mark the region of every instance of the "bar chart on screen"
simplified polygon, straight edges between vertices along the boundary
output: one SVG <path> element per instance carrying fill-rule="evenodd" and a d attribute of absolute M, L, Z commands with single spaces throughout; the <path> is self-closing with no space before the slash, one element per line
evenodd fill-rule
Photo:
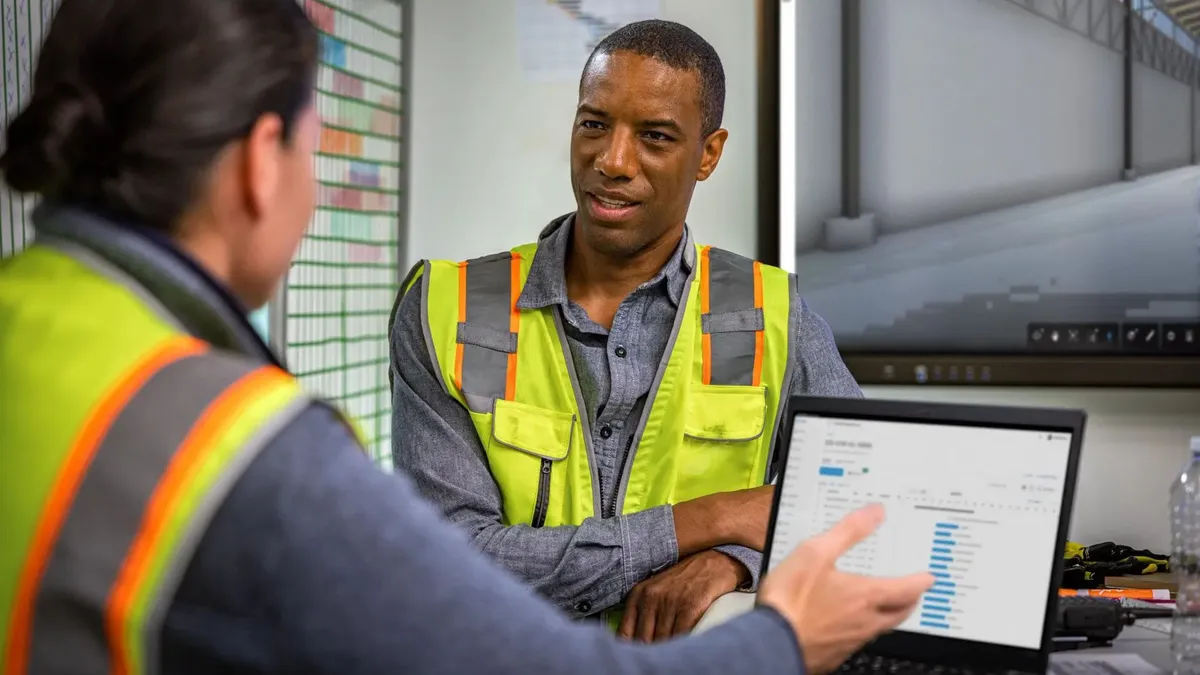
<path fill-rule="evenodd" d="M 868 504 L 881 504 L 886 518 L 876 531 L 837 560 L 839 571 L 870 576 L 901 576 L 927 570 L 935 581 L 901 629 L 975 640 L 991 630 L 997 607 L 1046 604 L 1046 588 L 1033 579 L 1016 589 L 995 581 L 1008 575 L 1014 555 L 1043 556 L 1047 562 L 1040 571 L 1049 582 L 1070 441 L 1070 437 L 1022 430 L 799 417 L 795 420 L 772 542 L 771 566 L 804 540 L 831 528 L 851 512 Z M 1013 635 L 1011 642 L 1020 642 L 1025 636 Z"/>

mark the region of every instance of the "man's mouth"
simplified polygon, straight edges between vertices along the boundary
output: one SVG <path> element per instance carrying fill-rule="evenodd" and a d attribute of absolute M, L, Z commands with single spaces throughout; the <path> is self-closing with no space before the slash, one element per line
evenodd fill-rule
<path fill-rule="evenodd" d="M 593 218 L 603 221 L 609 221 L 613 222 L 626 220 L 633 215 L 640 203 L 600 196 L 589 192 L 588 209 Z"/>
<path fill-rule="evenodd" d="M 623 208 L 634 205 L 636 202 L 618 200 L 602 197 L 598 195 L 592 195 L 602 205 L 611 208 Z"/>

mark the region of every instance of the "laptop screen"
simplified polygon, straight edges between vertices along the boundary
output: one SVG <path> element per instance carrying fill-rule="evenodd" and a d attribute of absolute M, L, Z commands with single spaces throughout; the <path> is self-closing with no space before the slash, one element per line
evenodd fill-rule
<path fill-rule="evenodd" d="M 839 562 L 839 570 L 874 576 L 897 576 L 928 569 L 937 582 L 898 630 L 1028 649 L 1041 648 L 1051 578 L 1057 555 L 1056 547 L 1072 439 L 1070 433 L 919 422 L 904 422 L 798 415 L 794 420 L 768 565 L 772 568 L 801 542 L 829 528 L 852 509 L 873 502 L 885 506 L 885 521 L 876 533 L 850 551 Z"/>

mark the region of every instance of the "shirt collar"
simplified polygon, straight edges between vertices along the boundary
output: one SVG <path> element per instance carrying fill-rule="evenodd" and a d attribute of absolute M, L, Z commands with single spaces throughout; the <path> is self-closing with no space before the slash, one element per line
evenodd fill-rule
<path fill-rule="evenodd" d="M 538 246 L 525 283 L 517 303 L 518 309 L 529 310 L 540 309 L 556 305 L 566 307 L 569 301 L 565 279 L 565 262 L 574 223 L 574 212 L 555 219 L 548 224 L 538 236 Z M 657 286 L 664 286 L 669 299 L 677 308 L 680 304 L 695 262 L 695 247 L 692 243 L 689 228 L 685 226 L 683 236 L 668 260 L 653 278 L 639 286 L 639 290 Z"/>
<path fill-rule="evenodd" d="M 33 215 L 38 237 L 62 241 L 85 250 L 141 286 L 177 324 L 194 336 L 220 349 L 259 358 L 283 368 L 282 359 L 267 346 L 248 320 L 246 308 L 227 289 L 165 235 L 156 231 L 124 223 L 120 224 L 89 211 L 47 202 L 37 207 Z"/>

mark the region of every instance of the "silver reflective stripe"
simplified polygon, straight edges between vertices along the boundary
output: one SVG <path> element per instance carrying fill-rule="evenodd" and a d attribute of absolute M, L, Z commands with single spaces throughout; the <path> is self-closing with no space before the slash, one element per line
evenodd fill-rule
<path fill-rule="evenodd" d="M 464 323 L 457 324 L 456 341 L 465 345 L 474 345 L 509 354 L 516 353 L 517 345 L 517 334 L 512 332 L 498 330 L 476 324 Z"/>
<path fill-rule="evenodd" d="M 243 359 L 219 354 L 189 356 L 168 364 L 151 377 L 117 416 L 100 443 L 74 497 L 52 550 L 36 596 L 31 635 L 29 673 L 108 673 L 112 654 L 105 630 L 104 609 L 145 517 L 145 510 L 177 450 L 211 403 L 236 382 L 259 367 Z M 250 461 L 305 406 L 302 398 L 261 429 L 244 447 L 217 483 L 207 492 L 175 549 L 173 559 L 155 587 L 155 600 L 140 630 L 148 653 L 141 655 L 146 674 L 158 672 L 157 643 L 165 610 L 210 518 Z"/>
<path fill-rule="evenodd" d="M 462 392 L 472 411 L 482 413 L 491 412 L 491 401 L 505 398 L 510 354 L 516 351 L 517 335 L 510 331 L 513 292 L 512 285 L 512 254 L 507 252 L 469 261 L 466 266 L 465 322 L 458 324 L 457 341 L 463 348 L 461 379 Z M 487 407 L 479 410 L 473 402 L 487 401 Z"/>
<path fill-rule="evenodd" d="M 755 307 L 754 288 L 754 261 L 720 249 L 710 248 L 707 255 L 709 263 L 708 280 L 709 314 L 702 316 L 702 331 L 710 336 L 710 385 L 753 385 L 756 344 L 756 331 L 762 329 L 762 310 Z"/>
<path fill-rule="evenodd" d="M 702 332 L 710 334 L 719 333 L 742 332 L 746 331 L 753 332 L 765 330 L 765 317 L 762 309 L 743 310 L 718 314 L 702 314 Z"/>

